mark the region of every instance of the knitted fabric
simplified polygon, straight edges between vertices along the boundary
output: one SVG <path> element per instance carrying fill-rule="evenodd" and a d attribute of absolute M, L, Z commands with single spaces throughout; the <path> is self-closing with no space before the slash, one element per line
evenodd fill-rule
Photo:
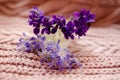
<path fill-rule="evenodd" d="M 101 28 L 102 27 L 96 28 L 92 28 L 88 31 L 86 36 L 76 40 L 71 43 L 70 47 L 69 47 L 72 53 L 76 54 L 75 55 L 78 59 L 83 65 L 80 69 L 66 70 L 60 72 L 56 70 L 54 70 L 46 69 L 47 65 L 46 67 L 45 65 L 40 63 L 39 58 L 39 57 L 31 53 L 26 53 L 18 52 L 17 49 L 16 43 L 18 43 L 18 40 L 22 34 L 24 32 L 30 35 L 33 35 L 32 31 L 32 27 L 27 25 L 27 20 L 25 19 L 14 17 L 8 17 L 0 16 L 0 80 L 120 80 L 120 26 L 118 25 L 113 25 L 109 27 Z"/>

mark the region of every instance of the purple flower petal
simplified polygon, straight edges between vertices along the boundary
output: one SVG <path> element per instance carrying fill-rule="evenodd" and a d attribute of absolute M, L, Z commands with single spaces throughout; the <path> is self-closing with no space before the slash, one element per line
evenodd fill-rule
<path fill-rule="evenodd" d="M 34 28 L 34 34 L 36 34 L 37 35 L 40 31 L 40 29 L 38 28 Z"/>
<path fill-rule="evenodd" d="M 79 17 L 80 15 L 78 11 L 76 11 L 72 14 L 76 17 Z"/>

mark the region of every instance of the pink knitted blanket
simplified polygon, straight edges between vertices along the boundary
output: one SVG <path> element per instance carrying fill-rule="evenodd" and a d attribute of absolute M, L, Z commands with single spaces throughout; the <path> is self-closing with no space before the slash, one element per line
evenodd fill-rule
<path fill-rule="evenodd" d="M 83 67 L 79 69 L 69 70 L 67 70 L 60 72 L 59 71 L 46 69 L 46 66 L 45 66 L 39 62 L 39 57 L 31 53 L 21 53 L 17 51 L 16 42 L 17 44 L 18 40 L 23 32 L 24 32 L 30 35 L 34 35 L 32 33 L 32 27 L 28 26 L 27 21 L 28 20 L 20 18 L 14 17 L 8 17 L 0 16 L 0 80 L 120 80 L 120 25 L 113 25 L 108 27 L 100 28 L 102 27 L 96 28 L 92 28 L 88 31 L 87 36 L 75 41 L 76 42 L 70 43 L 73 44 L 69 47 L 83 65 Z"/>

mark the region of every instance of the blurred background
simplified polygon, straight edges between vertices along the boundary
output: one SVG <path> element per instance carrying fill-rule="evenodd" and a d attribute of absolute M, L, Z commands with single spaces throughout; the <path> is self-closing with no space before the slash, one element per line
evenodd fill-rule
<path fill-rule="evenodd" d="M 92 13 L 95 13 L 97 17 L 96 16 L 96 21 L 95 25 L 99 26 L 100 25 L 106 25 L 115 23 L 116 24 L 120 24 L 120 0 L 0 0 L 0 15 L 9 16 L 16 16 L 26 18 L 28 17 L 29 11 L 33 6 L 38 6 L 39 8 L 40 9 L 44 11 L 46 15 L 59 14 L 61 14 L 67 17 L 71 15 L 73 11 L 79 11 L 83 8 L 87 9 L 92 11 Z"/>
<path fill-rule="evenodd" d="M 78 80 L 79 77 L 81 80 L 120 80 L 120 0 L 0 0 L 0 80 L 37 80 L 41 79 L 46 80 L 55 80 L 53 79 L 57 78 L 60 80 L 65 80 L 70 78 L 70 80 L 77 78 L 77 80 Z M 75 52 L 78 59 L 82 64 L 83 62 L 83 67 L 79 70 L 77 69 L 69 72 L 69 71 L 64 72 L 62 76 L 61 72 L 60 75 L 56 72 L 47 70 L 39 64 L 39 58 L 36 56 L 32 54 L 19 54 L 18 49 L 16 45 L 17 44 L 20 37 L 24 32 L 30 36 L 34 35 L 32 27 L 27 23 L 28 19 L 29 12 L 34 6 L 38 6 L 38 8 L 44 11 L 46 16 L 47 15 L 58 14 L 64 15 L 67 19 L 74 11 L 79 11 L 83 8 L 89 10 L 91 10 L 92 13 L 96 14 L 96 21 L 92 26 L 88 32 L 86 37 L 78 39 L 75 44 L 71 43 L 69 44 L 74 46 L 70 47 L 72 52 L 72 49 L 74 54 Z M 116 25 L 111 25 L 114 24 Z"/>

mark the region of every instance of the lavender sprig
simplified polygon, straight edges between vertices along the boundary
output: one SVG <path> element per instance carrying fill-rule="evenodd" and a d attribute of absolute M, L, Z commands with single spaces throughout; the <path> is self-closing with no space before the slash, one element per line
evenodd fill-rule
<path fill-rule="evenodd" d="M 63 49 L 59 46 L 60 40 L 59 40 L 56 42 L 46 42 L 46 38 L 44 37 L 39 36 L 35 37 L 30 37 L 24 34 L 22 38 L 20 38 L 18 45 L 17 45 L 20 51 L 27 52 L 29 52 L 37 54 L 40 58 L 40 62 L 42 63 L 46 63 L 49 67 L 49 68 L 59 70 L 68 69 L 79 68 L 81 65 L 77 60 L 69 51 L 70 50 L 64 49 Z"/>
<path fill-rule="evenodd" d="M 74 36 L 77 35 L 80 37 L 84 35 L 85 35 L 85 34 L 89 28 L 91 23 L 95 21 L 95 19 L 94 21 L 95 15 L 90 13 L 91 12 L 84 9 L 79 12 L 74 12 L 72 19 L 67 22 L 67 20 L 63 17 L 65 16 L 53 15 L 50 19 L 50 17 L 44 15 L 43 11 L 37 9 L 39 8 L 35 7 L 30 11 L 29 19 L 28 21 L 30 22 L 28 23 L 34 27 L 34 30 L 33 30 L 35 34 L 39 34 L 39 32 L 42 34 L 46 33 L 47 34 L 55 34 L 58 30 L 59 29 L 63 34 L 65 38 L 66 39 L 70 39 L 68 38 L 74 39 Z"/>

